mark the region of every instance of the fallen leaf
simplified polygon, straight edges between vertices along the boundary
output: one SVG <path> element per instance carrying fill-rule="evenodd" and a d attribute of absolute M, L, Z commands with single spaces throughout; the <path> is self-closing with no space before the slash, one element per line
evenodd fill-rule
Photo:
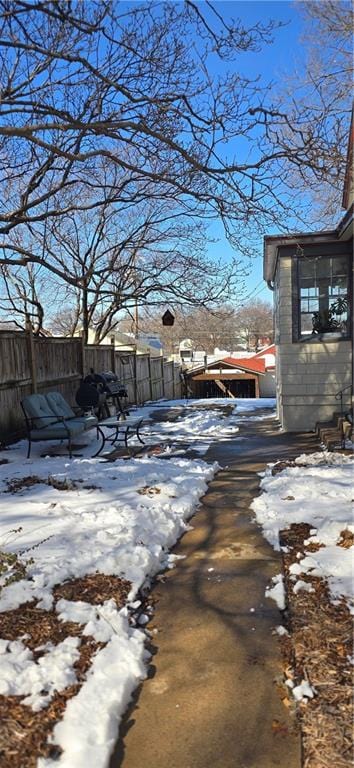
<path fill-rule="evenodd" d="M 287 735 L 288 733 L 288 727 L 283 723 L 276 719 L 273 719 L 272 724 L 272 730 L 275 735 L 279 734 L 280 735 Z"/>

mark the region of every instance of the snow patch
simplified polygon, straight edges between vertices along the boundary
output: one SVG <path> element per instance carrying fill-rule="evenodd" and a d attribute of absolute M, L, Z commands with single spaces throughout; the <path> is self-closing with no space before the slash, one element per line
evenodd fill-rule
<path fill-rule="evenodd" d="M 303 454 L 296 459 L 295 464 L 272 476 L 270 464 L 261 481 L 261 489 L 263 493 L 252 502 L 252 508 L 266 538 L 276 550 L 280 550 L 279 534 L 282 529 L 287 529 L 294 523 L 308 523 L 311 527 L 307 543 L 321 544 L 321 548 L 305 556 L 299 552 L 299 562 L 291 565 L 290 571 L 294 577 L 306 573 L 324 578 L 328 583 L 332 600 L 345 598 L 350 610 L 354 612 L 352 588 L 353 580 L 353 559 L 351 549 L 339 546 L 342 530 L 353 531 L 353 479 L 354 461 L 353 457 L 331 452 L 318 452 L 309 455 Z M 310 588 L 303 586 L 304 582 L 297 581 L 296 590 Z M 288 497 L 294 497 L 290 505 Z"/>
<path fill-rule="evenodd" d="M 312 699 L 316 693 L 315 689 L 311 687 L 307 680 L 302 680 L 300 684 L 292 688 L 292 692 L 295 699 L 298 702 L 310 699 Z"/>
<path fill-rule="evenodd" d="M 49 704 L 56 691 L 60 691 L 76 682 L 76 676 L 73 666 L 80 656 L 78 648 L 80 644 L 80 638 L 74 637 L 68 637 L 56 646 L 49 646 L 48 650 L 35 662 L 32 651 L 25 646 L 21 641 L 2 641 L 0 652 L 0 694 L 7 696 L 27 696 L 23 700 L 24 704 L 29 706 L 36 712 Z"/>
<path fill-rule="evenodd" d="M 285 598 L 285 593 L 283 576 L 280 573 L 272 578 L 273 587 L 267 587 L 265 593 L 267 598 L 273 599 L 276 603 L 280 611 L 285 610 L 286 605 Z"/>

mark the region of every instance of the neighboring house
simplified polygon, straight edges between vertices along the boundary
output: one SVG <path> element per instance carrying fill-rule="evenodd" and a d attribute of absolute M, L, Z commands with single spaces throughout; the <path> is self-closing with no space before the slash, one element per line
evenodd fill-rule
<path fill-rule="evenodd" d="M 233 353 L 224 349 L 214 348 L 214 355 L 207 354 L 205 350 L 200 350 L 195 348 L 193 339 L 185 338 L 179 344 L 179 356 L 176 360 L 181 361 L 187 365 L 196 365 L 197 362 L 202 363 L 207 356 L 209 360 L 213 357 L 214 360 L 219 360 Z M 245 355 L 252 356 L 255 352 L 245 352 L 245 345 L 238 343 L 234 349 L 237 350 L 236 357 Z M 267 338 L 267 344 L 269 341 Z"/>
<path fill-rule="evenodd" d="M 157 337 L 141 335 L 136 339 L 133 335 L 117 331 L 111 331 L 100 343 L 100 345 L 114 345 L 115 349 L 122 352 L 131 353 L 135 352 L 139 355 L 146 354 L 150 354 L 151 357 L 162 356 L 163 354 L 163 348 L 160 339 Z M 95 344 L 95 332 L 89 327 L 88 336 L 88 344 Z M 80 332 L 79 330 L 77 336 Z"/>
<path fill-rule="evenodd" d="M 272 337 L 268 336 L 259 336 L 257 340 L 257 346 L 256 344 L 257 349 L 262 349 L 266 346 L 267 346 L 271 345 L 272 341 Z"/>
<path fill-rule="evenodd" d="M 275 397 L 276 393 L 276 366 L 275 362 L 276 358 L 276 349 L 274 344 L 271 344 L 264 348 L 254 355 L 254 359 L 260 359 L 264 361 L 265 370 L 265 374 L 260 383 L 260 397 Z"/>
<path fill-rule="evenodd" d="M 189 386 L 194 397 L 245 397 L 249 398 L 260 397 L 275 397 L 275 349 L 273 345 L 248 358 L 225 357 L 218 359 L 206 357 L 203 365 L 196 366 L 186 371 Z"/>
<path fill-rule="evenodd" d="M 192 339 L 187 338 L 182 340 L 179 344 L 179 357 L 181 361 L 187 364 L 192 363 L 195 358 L 200 359 L 204 358 L 205 352 L 201 351 L 197 353 L 194 347 L 194 343 Z"/>
<path fill-rule="evenodd" d="M 352 404 L 353 386 L 353 179 L 351 162 L 353 150 L 353 121 L 350 136 L 343 202 L 347 210 L 336 229 L 316 233 L 270 236 L 264 237 L 264 277 L 274 294 L 277 396 L 278 400 L 278 414 L 285 431 L 310 430 L 315 427 L 316 422 L 330 420 L 335 412 L 340 410 L 340 398 L 342 397 L 344 410 L 349 410 Z"/>

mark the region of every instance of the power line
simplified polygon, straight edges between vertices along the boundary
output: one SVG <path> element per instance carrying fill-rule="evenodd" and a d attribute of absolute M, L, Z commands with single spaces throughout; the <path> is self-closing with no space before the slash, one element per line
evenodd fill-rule
<path fill-rule="evenodd" d="M 243 300 L 243 301 L 247 301 L 259 287 L 260 286 L 262 285 L 263 281 L 262 279 L 252 290 Z"/>
<path fill-rule="evenodd" d="M 259 291 L 253 295 L 252 294 L 245 299 L 244 301 L 247 301 L 250 297 L 253 299 L 255 298 L 266 289 L 269 286 L 265 285 Z M 244 304 L 243 304 L 240 306 L 244 306 Z M 258 287 L 257 285 L 256 288 Z M 254 290 L 256 290 L 255 288 Z"/>

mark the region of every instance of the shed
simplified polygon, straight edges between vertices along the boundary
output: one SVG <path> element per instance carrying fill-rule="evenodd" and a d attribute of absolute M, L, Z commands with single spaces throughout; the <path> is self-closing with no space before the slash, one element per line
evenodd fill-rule
<path fill-rule="evenodd" d="M 266 374 L 265 361 L 260 357 L 242 358 L 225 357 L 219 360 L 214 360 L 190 371 L 187 374 L 194 397 L 227 397 L 236 398 L 240 397 L 251 398 L 261 396 L 260 380 L 264 378 Z"/>

